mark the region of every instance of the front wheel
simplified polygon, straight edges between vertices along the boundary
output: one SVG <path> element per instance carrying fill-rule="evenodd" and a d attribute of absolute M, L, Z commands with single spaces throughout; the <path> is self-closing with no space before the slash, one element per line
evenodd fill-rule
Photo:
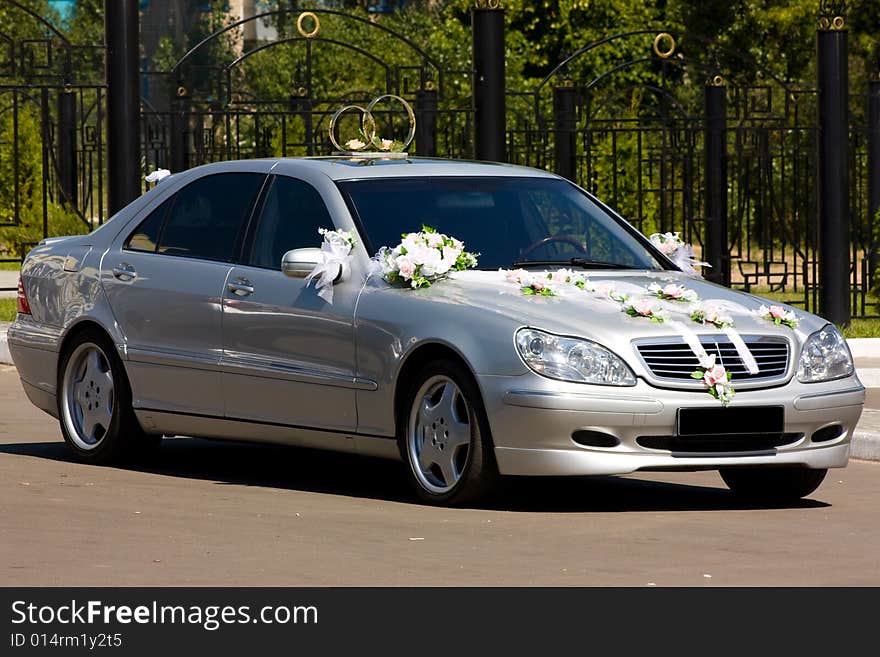
<path fill-rule="evenodd" d="M 815 491 L 823 481 L 827 473 L 827 469 L 787 468 L 776 468 L 772 467 L 756 468 L 745 467 L 720 469 L 720 475 L 729 488 L 736 494 L 752 501 L 774 503 L 791 502 L 806 497 Z"/>
<path fill-rule="evenodd" d="M 410 479 L 420 497 L 431 504 L 458 505 L 473 501 L 484 495 L 497 483 L 498 475 L 485 411 L 478 388 L 465 368 L 455 362 L 435 361 L 422 369 L 410 388 L 400 421 L 400 446 Z"/>

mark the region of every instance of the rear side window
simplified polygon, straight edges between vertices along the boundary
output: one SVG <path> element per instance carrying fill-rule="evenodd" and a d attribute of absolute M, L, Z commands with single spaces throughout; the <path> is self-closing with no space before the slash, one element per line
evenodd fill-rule
<path fill-rule="evenodd" d="M 159 238 L 158 253 L 211 260 L 233 261 L 247 221 L 265 178 L 265 174 L 251 173 L 225 173 L 207 176 L 195 181 L 178 192 L 169 212 Z"/>
<path fill-rule="evenodd" d="M 319 228 L 333 229 L 333 223 L 328 210 L 318 191 L 307 182 L 284 176 L 277 176 L 274 181 L 266 198 L 260 221 L 255 236 L 249 265 L 273 269 L 280 269 L 281 258 L 287 251 L 298 248 L 319 247 L 323 239 L 318 232 Z"/>
<path fill-rule="evenodd" d="M 168 199 L 146 217 L 127 239 L 124 248 L 136 251 L 155 252 L 160 232 L 166 215 L 173 199 Z"/>

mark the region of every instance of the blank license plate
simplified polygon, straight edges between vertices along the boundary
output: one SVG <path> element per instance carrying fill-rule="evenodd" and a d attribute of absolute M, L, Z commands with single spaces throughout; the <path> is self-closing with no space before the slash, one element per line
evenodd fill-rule
<path fill-rule="evenodd" d="M 679 408 L 676 435 L 680 436 L 735 435 L 764 434 L 782 433 L 784 429 L 784 408 L 780 406 L 755 406 L 757 407 L 709 408 Z"/>

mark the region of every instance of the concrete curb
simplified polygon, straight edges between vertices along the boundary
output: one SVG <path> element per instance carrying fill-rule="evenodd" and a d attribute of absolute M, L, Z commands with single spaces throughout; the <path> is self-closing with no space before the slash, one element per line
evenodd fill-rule
<path fill-rule="evenodd" d="M 847 342 L 851 351 L 853 358 L 863 358 L 880 357 L 880 338 L 862 338 L 858 339 L 848 339 Z"/>
<path fill-rule="evenodd" d="M 8 323 L 2 322 L 0 325 L 0 364 L 13 364 L 9 350 L 8 345 L 7 333 Z"/>
<path fill-rule="evenodd" d="M 876 461 L 880 461 L 880 433 L 856 430 L 853 435 L 851 445 L 851 458 L 865 460 Z"/>

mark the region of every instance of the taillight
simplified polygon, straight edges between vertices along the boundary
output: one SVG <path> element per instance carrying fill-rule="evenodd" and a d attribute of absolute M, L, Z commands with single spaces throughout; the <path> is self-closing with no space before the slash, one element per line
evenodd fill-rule
<path fill-rule="evenodd" d="M 17 295 L 17 309 L 19 313 L 31 315 L 31 311 L 24 287 L 22 278 L 19 276 Z"/>

